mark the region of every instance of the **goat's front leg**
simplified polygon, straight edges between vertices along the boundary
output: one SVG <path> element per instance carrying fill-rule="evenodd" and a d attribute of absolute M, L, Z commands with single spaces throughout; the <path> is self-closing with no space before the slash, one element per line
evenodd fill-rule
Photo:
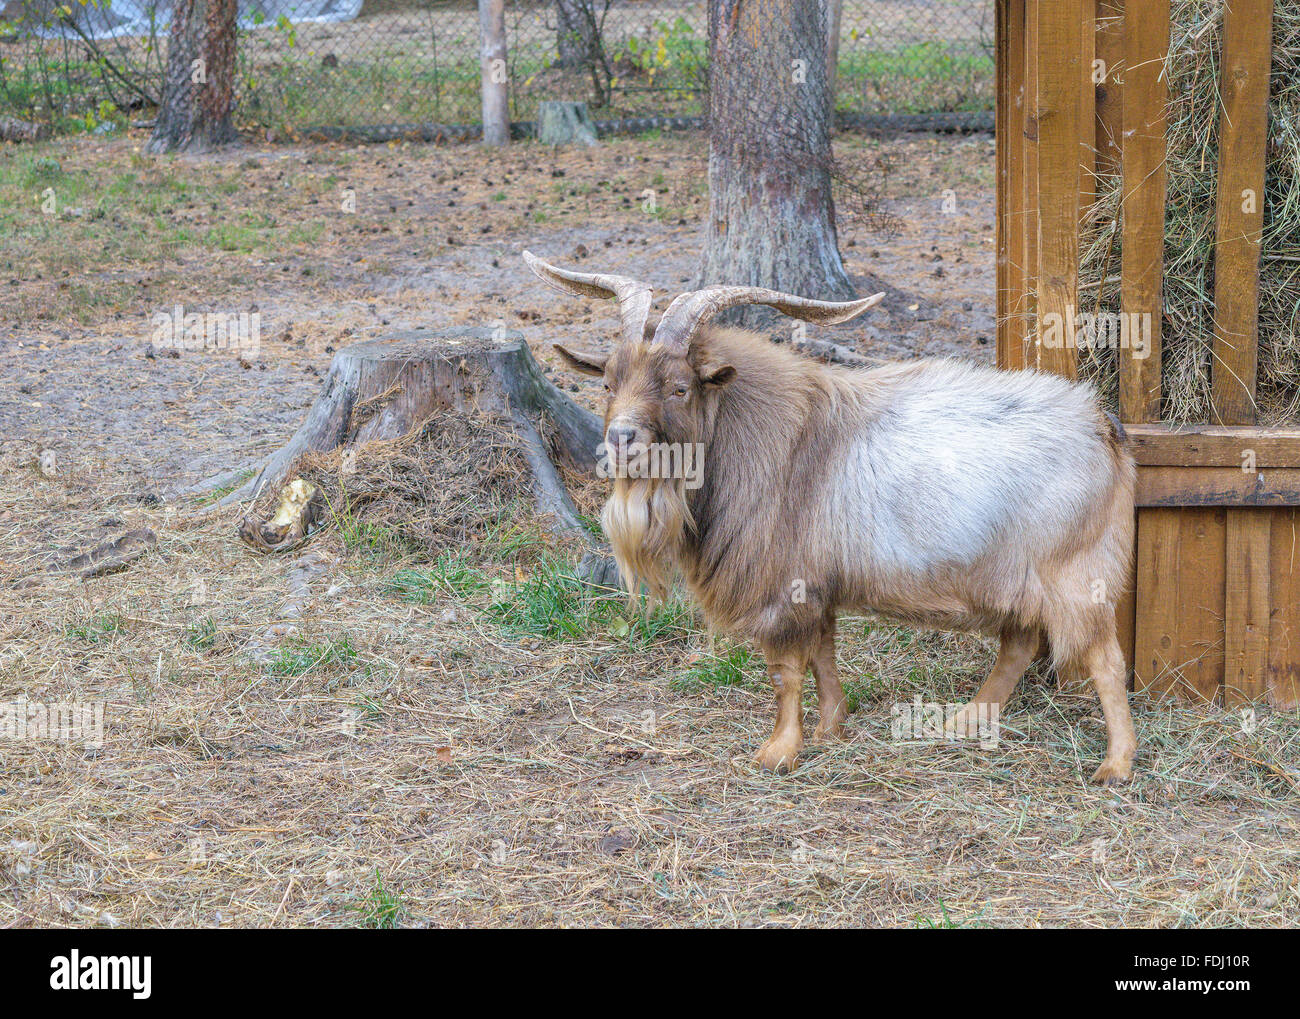
<path fill-rule="evenodd" d="M 788 648 L 764 648 L 769 674 L 776 694 L 777 713 L 773 734 L 760 748 L 755 759 L 765 769 L 783 773 L 793 770 L 803 745 L 801 697 L 803 682 L 809 663 L 809 649 L 802 647 Z"/>

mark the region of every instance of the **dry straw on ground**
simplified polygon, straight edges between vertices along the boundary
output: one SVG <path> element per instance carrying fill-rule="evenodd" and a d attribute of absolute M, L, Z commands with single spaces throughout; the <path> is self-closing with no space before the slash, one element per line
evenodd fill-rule
<path fill-rule="evenodd" d="M 1133 786 L 1103 791 L 1085 781 L 1105 749 L 1105 726 L 1095 702 L 1033 677 L 1004 712 L 999 746 L 895 740 L 889 730 L 894 703 L 968 697 L 994 660 L 987 642 L 854 619 L 841 623 L 840 669 L 859 706 L 843 745 L 810 745 L 803 768 L 788 778 L 759 773 L 751 757 L 772 727 L 772 692 L 753 649 L 710 645 L 680 602 L 642 624 L 616 600 L 579 588 L 564 574 L 577 556 L 521 516 L 478 506 L 484 538 L 434 556 L 367 540 L 366 528 L 331 528 L 288 556 L 257 555 L 234 536 L 237 514 L 199 516 L 152 493 L 279 448 L 311 403 L 329 354 L 291 341 L 265 345 L 266 372 L 198 355 L 150 360 L 113 346 L 152 309 L 134 279 L 147 272 L 161 293 L 192 279 L 204 299 L 227 300 L 237 280 L 262 279 L 271 297 L 330 342 L 408 325 L 437 306 L 454 322 L 521 313 L 539 359 L 557 337 L 587 348 L 607 340 L 608 315 L 545 300 L 528 272 L 496 249 L 549 237 L 560 253 L 597 232 L 611 271 L 636 266 L 662 282 L 688 276 L 701 225 L 647 217 L 632 199 L 664 165 L 681 175 L 680 203 L 691 218 L 706 157 L 702 139 L 667 138 L 560 157 L 521 145 L 487 163 L 480 149 L 274 152 L 264 168 L 150 162 L 131 194 L 165 171 L 195 189 L 219 172 L 234 186 L 186 213 L 204 217 L 258 200 L 280 217 L 319 218 L 327 240 L 300 251 L 272 230 L 256 255 L 188 249 L 185 265 L 122 248 L 119 225 L 99 236 L 95 221 L 49 224 L 15 185 L 9 206 L 47 239 L 35 264 L 28 233 L 13 235 L 22 299 L 0 309 L 33 340 L 0 353 L 0 676 L 0 700 L 104 702 L 105 744 L 0 741 L 0 926 L 862 925 L 1293 926 L 1300 922 L 1300 722 L 1264 708 L 1254 720 L 1221 709 L 1132 699 L 1141 749 Z M 945 182 L 966 181 L 971 196 L 956 216 L 909 214 L 898 242 L 845 247 L 858 273 L 876 272 L 909 294 L 863 354 L 987 353 L 960 302 L 992 295 L 992 153 L 987 141 L 909 138 L 896 143 L 895 208 L 938 207 Z M 49 285 L 56 272 L 115 261 L 131 270 L 127 321 L 93 303 L 94 338 L 59 340 L 73 296 Z M 48 568 L 125 531 L 148 527 L 158 545 L 122 572 L 85 579 Z M 283 186 L 348 159 L 346 183 L 399 197 L 336 216 L 333 184 Z M 123 145 L 58 152 L 99 181 L 126 158 Z M 159 217 L 125 202 L 115 210 L 155 242 Z M 310 258 L 313 275 L 269 273 L 260 262 Z M 39 453 L 56 448 L 58 471 L 42 473 Z M 465 245 L 443 246 L 463 221 Z M 589 514 L 599 485 L 579 500 Z"/>
<path fill-rule="evenodd" d="M 303 478 L 315 487 L 323 504 L 322 523 L 342 529 L 353 543 L 394 551 L 417 552 L 431 557 L 482 539 L 499 519 L 528 517 L 530 505 L 529 470 L 521 442 L 508 421 L 481 415 L 436 415 L 401 437 L 342 446 L 328 451 L 306 453 L 288 468 L 286 478 Z M 278 494 L 278 485 L 263 495 L 252 515 L 261 519 L 272 513 Z"/>
<path fill-rule="evenodd" d="M 1168 192 L 1165 223 L 1163 370 L 1166 420 L 1212 421 L 1210 400 L 1214 302 L 1214 254 L 1221 104 L 1220 77 L 1224 0 L 1175 0 L 1172 6 L 1172 36 L 1167 68 L 1170 101 L 1168 109 Z M 1274 47 L 1271 80 L 1260 288 L 1259 417 L 1264 425 L 1300 420 L 1300 5 L 1276 4 L 1273 17 Z M 1121 212 L 1122 179 L 1116 174 L 1099 179 L 1099 198 L 1090 227 L 1083 238 L 1080 312 L 1120 311 Z M 1095 347 L 1084 349 L 1081 370 L 1113 403 L 1117 389 L 1115 350 Z"/>

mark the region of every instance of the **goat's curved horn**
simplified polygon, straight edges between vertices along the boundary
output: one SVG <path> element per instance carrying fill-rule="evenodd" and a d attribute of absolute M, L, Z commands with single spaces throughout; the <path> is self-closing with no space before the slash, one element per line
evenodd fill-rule
<path fill-rule="evenodd" d="M 713 286 L 680 295 L 671 302 L 660 321 L 655 333 L 654 342 L 684 351 L 701 325 L 722 311 L 740 305 L 756 304 L 770 306 L 788 316 L 820 324 L 838 324 L 849 320 L 879 303 L 886 295 L 882 292 L 860 300 L 844 302 L 829 302 L 800 297 L 758 287 L 726 286 Z"/>
<path fill-rule="evenodd" d="M 624 276 L 607 274 L 590 274 L 561 269 L 546 262 L 525 250 L 522 255 L 530 270 L 541 280 L 558 291 L 592 297 L 614 298 L 618 301 L 623 340 L 642 341 L 646 321 L 651 308 L 652 291 L 649 285 Z"/>

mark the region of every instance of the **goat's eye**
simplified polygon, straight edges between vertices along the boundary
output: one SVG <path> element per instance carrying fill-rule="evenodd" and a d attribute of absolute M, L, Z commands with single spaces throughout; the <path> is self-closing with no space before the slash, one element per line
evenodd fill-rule
<path fill-rule="evenodd" d="M 689 391 L 688 387 L 685 385 L 678 385 L 674 391 L 674 395 L 680 397 L 686 396 Z"/>
<path fill-rule="evenodd" d="M 612 392 L 611 387 L 609 383 L 605 381 L 604 386 L 604 390 L 607 392 Z"/>

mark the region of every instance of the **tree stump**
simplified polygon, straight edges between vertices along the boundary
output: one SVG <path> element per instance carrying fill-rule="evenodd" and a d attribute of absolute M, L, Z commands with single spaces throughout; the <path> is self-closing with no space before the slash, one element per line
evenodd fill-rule
<path fill-rule="evenodd" d="M 538 125 L 538 138 L 545 145 L 561 145 L 579 143 L 589 146 L 597 145 L 595 125 L 585 102 L 557 101 L 544 101 L 539 104 Z"/>
<path fill-rule="evenodd" d="M 283 480 L 293 463 L 306 451 L 324 452 L 340 446 L 401 437 L 438 413 L 488 413 L 508 418 L 521 440 L 533 477 L 533 489 L 539 511 L 551 515 L 562 529 L 586 534 L 549 453 L 552 448 L 572 469 L 593 473 L 603 430 L 600 418 L 571 401 L 544 377 L 520 332 L 479 327 L 458 327 L 433 331 L 415 330 L 347 346 L 336 353 L 321 392 L 295 436 L 268 459 L 261 475 L 220 500 L 221 507 L 246 499 Z"/>

